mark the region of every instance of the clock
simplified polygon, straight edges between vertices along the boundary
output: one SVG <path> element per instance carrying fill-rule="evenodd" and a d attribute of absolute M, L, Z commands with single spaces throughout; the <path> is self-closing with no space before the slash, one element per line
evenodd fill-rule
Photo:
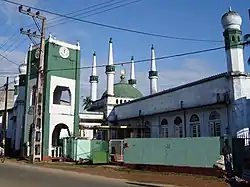
<path fill-rule="evenodd" d="M 63 58 L 68 58 L 69 56 L 69 49 L 65 47 L 60 47 L 59 52 L 60 56 Z"/>
<path fill-rule="evenodd" d="M 38 59 L 39 59 L 40 55 L 40 49 L 37 49 L 35 52 L 35 58 Z"/>

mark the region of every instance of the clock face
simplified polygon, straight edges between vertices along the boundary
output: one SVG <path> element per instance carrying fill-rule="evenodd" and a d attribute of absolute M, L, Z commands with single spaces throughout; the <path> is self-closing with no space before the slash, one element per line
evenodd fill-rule
<path fill-rule="evenodd" d="M 63 58 L 68 58 L 69 56 L 69 49 L 65 47 L 60 47 L 59 52 L 60 56 Z"/>
<path fill-rule="evenodd" d="M 35 58 L 38 59 L 39 59 L 40 55 L 40 49 L 37 49 L 35 53 Z"/>

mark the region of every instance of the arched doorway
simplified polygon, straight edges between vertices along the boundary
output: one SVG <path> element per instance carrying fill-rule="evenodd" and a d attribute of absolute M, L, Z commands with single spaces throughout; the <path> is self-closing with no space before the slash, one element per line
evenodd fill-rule
<path fill-rule="evenodd" d="M 63 142 L 62 138 L 69 137 L 71 136 L 68 126 L 65 124 L 59 123 L 61 124 L 57 124 L 54 128 L 53 132 L 52 133 L 52 148 L 51 153 L 52 157 L 61 157 L 62 155 L 62 150 Z"/>

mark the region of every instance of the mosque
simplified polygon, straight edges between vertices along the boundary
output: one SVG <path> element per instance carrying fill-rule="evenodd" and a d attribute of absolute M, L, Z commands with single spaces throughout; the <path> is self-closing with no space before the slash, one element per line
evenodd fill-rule
<path fill-rule="evenodd" d="M 55 149 L 60 145 L 60 138 L 70 136 L 91 139 L 103 139 L 146 138 L 154 138 L 169 137 L 173 138 L 215 136 L 224 136 L 225 134 L 235 136 L 239 130 L 249 127 L 250 117 L 250 101 L 250 78 L 249 73 L 245 72 L 244 65 L 241 24 L 242 20 L 239 14 L 231 9 L 222 16 L 223 36 L 224 36 L 227 67 L 226 72 L 173 88 L 158 92 L 157 88 L 158 72 L 156 67 L 155 50 L 152 45 L 151 52 L 151 67 L 148 73 L 150 91 L 150 95 L 144 97 L 136 87 L 135 66 L 133 57 L 131 61 L 130 76 L 127 82 L 124 70 L 121 71 L 120 80 L 117 84 L 114 80 L 116 71 L 113 56 L 113 43 L 110 38 L 109 45 L 108 63 L 105 70 L 107 78 L 107 89 L 99 99 L 97 97 L 98 77 L 96 69 L 96 53 L 93 54 L 93 61 L 92 72 L 90 76 L 90 95 L 91 103 L 85 112 L 79 113 L 80 78 L 80 44 L 70 44 L 56 39 L 51 36 L 46 40 L 45 51 L 45 66 L 43 116 L 42 131 L 33 135 L 33 127 L 34 92 L 37 76 L 37 70 L 36 66 L 39 61 L 39 46 L 31 46 L 25 63 L 20 66 L 20 75 L 15 81 L 15 87 L 16 91 L 14 96 L 15 104 L 9 115 L 7 134 L 7 141 L 12 150 L 27 155 L 35 154 L 37 159 L 46 160 L 53 157 Z"/>

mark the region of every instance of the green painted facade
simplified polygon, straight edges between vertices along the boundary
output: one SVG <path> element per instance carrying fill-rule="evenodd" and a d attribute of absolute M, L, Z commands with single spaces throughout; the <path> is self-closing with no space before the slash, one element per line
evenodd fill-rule
<path fill-rule="evenodd" d="M 234 29 L 227 29 L 229 30 L 225 30 L 223 33 L 225 44 L 226 51 L 227 50 L 235 48 L 243 48 L 243 45 L 241 44 L 242 40 L 242 31 Z"/>
<path fill-rule="evenodd" d="M 43 115 L 43 138 L 42 136 L 43 144 L 43 148 L 42 152 L 43 156 L 48 156 L 49 142 L 49 128 L 50 120 L 49 107 L 50 99 L 50 94 L 51 76 L 55 76 L 72 79 L 76 81 L 75 84 L 75 100 L 74 123 L 74 127 L 73 136 L 76 136 L 78 134 L 79 116 L 79 111 L 80 73 L 80 50 L 75 50 L 68 48 L 70 53 L 69 57 L 66 59 L 62 58 L 59 54 L 59 48 L 62 46 L 46 41 L 45 49 L 44 62 L 44 80 Z M 36 49 L 31 50 L 33 51 L 29 51 L 28 56 L 27 72 L 28 76 L 27 75 L 26 97 L 25 95 L 26 103 L 26 111 L 30 111 L 33 107 L 29 105 L 30 95 L 30 91 L 28 88 L 35 84 L 38 73 L 39 59 L 35 58 Z M 29 117 L 26 116 L 26 128 L 24 133 L 25 137 L 24 138 L 24 142 L 28 140 L 28 132 L 30 128 L 30 122 L 33 117 L 31 111 Z"/>
<path fill-rule="evenodd" d="M 99 163 L 108 163 L 108 151 L 109 153 L 108 141 L 98 140 L 90 140 L 80 139 L 66 138 L 64 139 L 63 140 L 63 156 L 69 157 L 75 161 L 79 161 L 81 159 L 88 159 L 92 161 L 92 162 L 96 164 Z"/>
<path fill-rule="evenodd" d="M 137 139 L 127 139 L 124 141 L 128 143 L 128 148 L 124 148 L 124 162 L 130 164 L 136 164 L 159 165 L 182 166 L 212 168 L 213 166 L 219 158 L 221 150 L 223 144 L 223 140 L 219 137 L 202 137 L 198 138 L 161 138 L 159 139 L 155 138 L 145 139 L 147 138 Z"/>

